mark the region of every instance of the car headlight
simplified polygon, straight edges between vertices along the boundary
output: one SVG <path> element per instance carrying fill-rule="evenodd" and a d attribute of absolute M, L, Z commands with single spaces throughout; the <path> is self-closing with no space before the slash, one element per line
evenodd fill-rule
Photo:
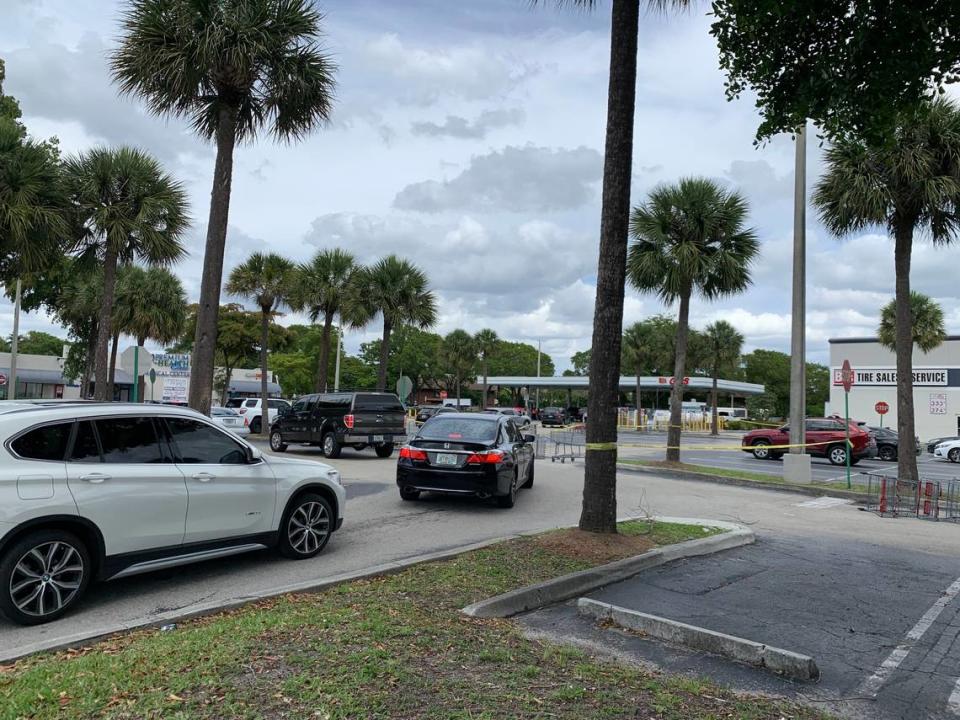
<path fill-rule="evenodd" d="M 342 480 L 339 472 L 335 469 L 331 469 L 327 471 L 327 476 L 329 480 L 337 484 L 342 486 Z"/>

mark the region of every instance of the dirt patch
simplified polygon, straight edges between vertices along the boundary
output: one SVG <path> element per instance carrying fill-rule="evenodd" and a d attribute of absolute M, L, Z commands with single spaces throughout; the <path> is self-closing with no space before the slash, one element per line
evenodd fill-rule
<path fill-rule="evenodd" d="M 641 554 L 655 547 L 655 543 L 647 537 L 642 535 L 604 534 L 592 533 L 573 528 L 548 533 L 534 538 L 534 543 L 545 550 L 567 557 L 585 561 L 598 565 Z"/>

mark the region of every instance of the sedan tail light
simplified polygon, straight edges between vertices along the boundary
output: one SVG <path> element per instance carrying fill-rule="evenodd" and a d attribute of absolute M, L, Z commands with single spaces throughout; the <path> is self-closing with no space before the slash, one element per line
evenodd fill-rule
<path fill-rule="evenodd" d="M 492 450 L 483 452 L 471 454 L 467 459 L 467 464 L 497 464 L 503 462 L 505 455 L 503 451 L 499 450 Z"/>
<path fill-rule="evenodd" d="M 344 416 L 343 420 L 345 427 L 349 429 L 353 429 L 355 422 L 355 418 L 353 414 L 349 414 Z"/>
<path fill-rule="evenodd" d="M 399 458 L 420 461 L 427 461 L 428 457 L 426 452 L 416 448 L 412 448 L 408 446 L 405 446 L 400 448 Z"/>

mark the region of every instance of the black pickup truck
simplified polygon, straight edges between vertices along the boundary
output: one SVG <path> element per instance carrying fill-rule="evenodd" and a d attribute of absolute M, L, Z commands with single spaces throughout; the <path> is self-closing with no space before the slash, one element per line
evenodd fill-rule
<path fill-rule="evenodd" d="M 320 447 L 326 458 L 338 458 L 344 445 L 360 450 L 373 446 L 378 457 L 390 457 L 396 444 L 406 441 L 406 414 L 402 404 L 396 395 L 389 393 L 357 392 L 338 392 L 306 395 L 298 399 L 289 410 L 278 416 L 271 427 L 270 446 L 273 451 L 282 452 L 291 444 L 312 444 Z"/>

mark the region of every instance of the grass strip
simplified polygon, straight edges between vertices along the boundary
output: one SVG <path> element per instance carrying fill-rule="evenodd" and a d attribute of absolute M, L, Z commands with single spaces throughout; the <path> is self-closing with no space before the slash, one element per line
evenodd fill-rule
<path fill-rule="evenodd" d="M 815 711 L 775 699 L 735 695 L 702 680 L 660 675 L 592 658 L 577 650 L 526 639 L 512 621 L 471 619 L 460 615 L 459 608 L 478 600 L 594 565 L 596 535 L 567 530 L 509 541 L 443 561 L 416 566 L 394 575 L 347 583 L 322 592 L 285 596 L 182 624 L 174 631 L 144 630 L 117 636 L 84 649 L 39 655 L 0 669 L 0 716 L 5 719 L 238 718 L 399 718 L 473 720 L 516 718 L 622 718 L 777 720 L 784 718 L 807 720 L 825 717 Z M 621 526 L 617 550 L 598 544 L 607 553 L 632 554 L 637 548 L 701 537 L 716 532 L 710 528 L 632 521 Z"/>

